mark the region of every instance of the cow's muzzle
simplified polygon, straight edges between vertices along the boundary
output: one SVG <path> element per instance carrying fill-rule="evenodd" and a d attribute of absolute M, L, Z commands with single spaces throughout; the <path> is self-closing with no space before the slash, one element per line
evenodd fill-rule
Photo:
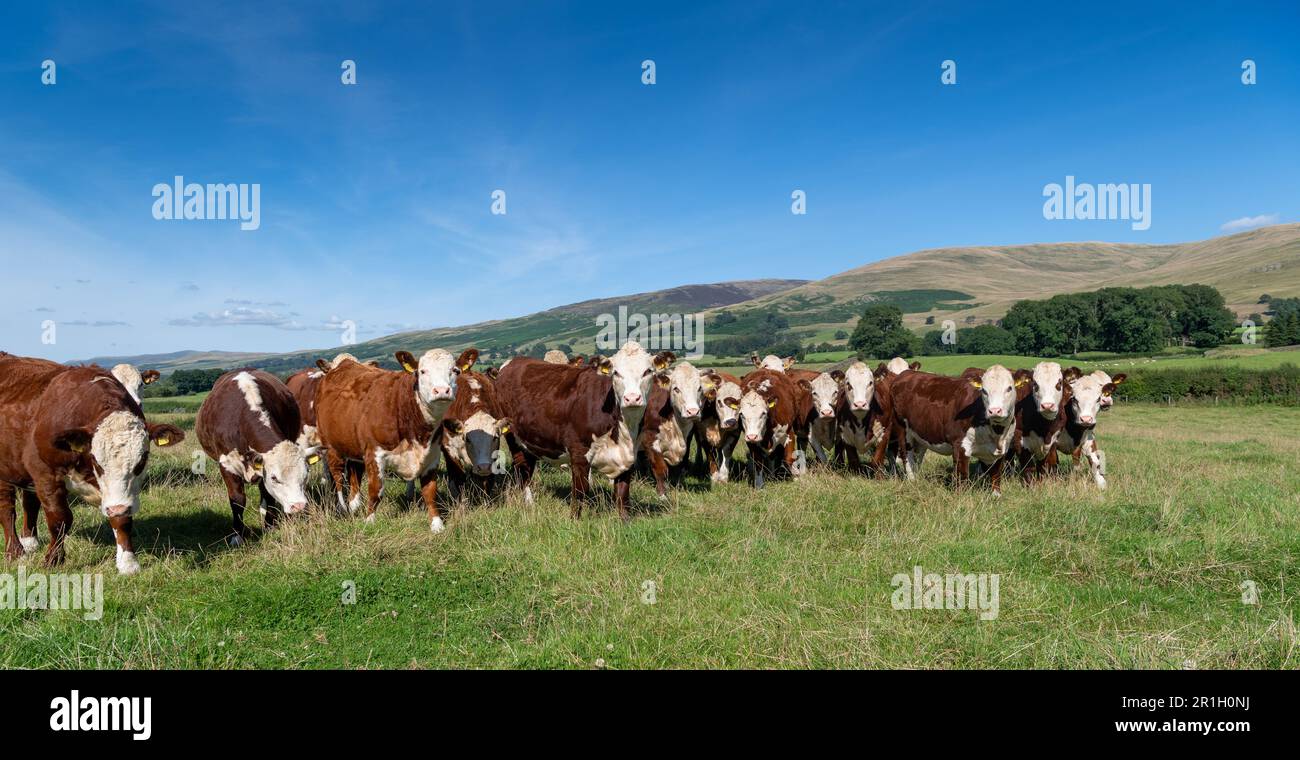
<path fill-rule="evenodd" d="M 105 506 L 103 509 L 105 515 L 110 518 L 128 516 L 131 512 L 131 504 L 116 504 Z"/>

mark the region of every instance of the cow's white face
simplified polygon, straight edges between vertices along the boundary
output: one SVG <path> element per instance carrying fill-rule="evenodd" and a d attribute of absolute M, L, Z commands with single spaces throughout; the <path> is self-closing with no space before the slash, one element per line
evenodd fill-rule
<path fill-rule="evenodd" d="M 766 426 L 769 409 L 769 401 L 756 391 L 750 390 L 740 400 L 738 414 L 743 434 L 746 440 L 752 442 L 757 442 L 762 439 Z"/>
<path fill-rule="evenodd" d="M 856 417 L 861 418 L 868 412 L 874 395 L 874 376 L 870 369 L 862 362 L 856 362 L 845 371 L 845 395 L 850 410 Z"/>
<path fill-rule="evenodd" d="M 895 357 L 887 363 L 887 370 L 892 374 L 896 375 L 909 370 L 910 366 L 906 360 L 900 357 Z"/>
<path fill-rule="evenodd" d="M 126 411 L 118 411 L 108 414 L 95 430 L 90 440 L 90 451 L 98 488 L 98 500 L 101 512 L 107 517 L 133 516 L 139 509 L 139 494 L 147 461 L 149 438 L 145 423 L 139 416 Z M 82 492 L 93 502 L 95 493 Z"/>
<path fill-rule="evenodd" d="M 639 408 L 645 406 L 655 374 L 654 358 L 637 343 L 629 341 L 614 356 L 610 357 L 609 373 L 616 398 L 622 408 Z"/>
<path fill-rule="evenodd" d="M 131 396 L 136 402 L 140 404 L 140 393 L 144 380 L 138 369 L 130 364 L 122 363 L 113 367 L 111 373 L 126 389 Z"/>
<path fill-rule="evenodd" d="M 1017 398 L 1015 380 L 1011 372 L 1001 365 L 993 365 L 984 371 L 979 380 L 972 381 L 972 385 L 979 389 L 986 416 L 992 423 L 1003 424 L 1013 417 Z"/>
<path fill-rule="evenodd" d="M 758 365 L 758 369 L 768 369 L 783 372 L 786 367 L 785 361 L 779 357 L 774 355 L 766 355 Z"/>
<path fill-rule="evenodd" d="M 840 394 L 840 381 L 828 373 L 822 372 L 810 384 L 810 393 L 812 397 L 814 407 L 820 418 L 833 418 L 835 414 L 835 406 Z"/>
<path fill-rule="evenodd" d="M 716 398 L 714 403 L 721 427 L 725 429 L 732 429 L 738 424 L 740 404 L 743 394 L 738 384 L 730 381 L 724 381 L 718 386 Z"/>
<path fill-rule="evenodd" d="M 1055 419 L 1061 410 L 1065 384 L 1061 366 L 1054 362 L 1040 362 L 1033 368 L 1033 396 L 1039 412 L 1045 419 Z"/>
<path fill-rule="evenodd" d="M 291 441 L 281 441 L 269 451 L 254 456 L 255 470 L 260 465 L 260 472 L 266 489 L 287 515 L 305 511 L 307 507 L 305 488 L 308 476 L 307 458 L 316 452 L 311 449 L 306 449 Z"/>
<path fill-rule="evenodd" d="M 1073 396 L 1071 403 L 1074 409 L 1074 415 L 1079 424 L 1088 427 L 1095 425 L 1097 414 L 1101 411 L 1103 398 L 1111 393 L 1114 387 L 1112 383 L 1102 384 L 1094 375 L 1087 375 L 1078 379 L 1071 384 L 1071 388 Z"/>
<path fill-rule="evenodd" d="M 670 384 L 670 399 L 674 410 L 678 416 L 687 419 L 698 419 L 704 402 L 703 389 L 699 370 L 687 362 L 682 362 L 674 367 L 669 376 Z"/>
<path fill-rule="evenodd" d="M 434 349 L 424 352 L 418 362 L 418 396 L 426 407 L 441 405 L 444 409 L 454 400 L 457 385 L 456 379 L 461 370 L 455 365 L 455 357 L 448 351 L 441 349 Z"/>
<path fill-rule="evenodd" d="M 1102 370 L 1097 370 L 1090 374 L 1092 377 L 1096 378 L 1103 387 L 1108 384 L 1112 383 L 1112 377 Z M 1101 411 L 1108 409 L 1113 405 L 1114 401 L 1113 396 L 1109 394 L 1103 394 L 1100 406 Z"/>

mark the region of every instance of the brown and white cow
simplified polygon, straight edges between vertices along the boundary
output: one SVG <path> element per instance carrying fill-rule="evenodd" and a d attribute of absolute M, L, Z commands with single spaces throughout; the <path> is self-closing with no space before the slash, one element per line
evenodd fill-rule
<path fill-rule="evenodd" d="M 1126 380 L 1126 373 L 1119 373 L 1113 376 L 1102 370 L 1096 370 L 1090 374 L 1097 379 L 1102 386 L 1104 386 L 1109 383 L 1117 387 Z M 1114 402 L 1114 398 L 1113 394 L 1103 394 L 1101 403 L 1100 410 L 1104 412 L 1110 410 Z"/>
<path fill-rule="evenodd" d="M 847 459 L 848 465 L 854 471 L 860 469 L 863 460 L 869 459 L 875 473 L 880 474 L 889 446 L 894 420 L 891 385 L 895 376 L 887 374 L 879 378 L 862 362 L 856 362 L 844 370 L 840 397 L 835 411 L 840 447 Z"/>
<path fill-rule="evenodd" d="M 147 423 L 138 403 L 109 371 L 99 367 L 71 367 L 41 359 L 20 357 L 0 352 L 0 526 L 5 532 L 6 556 L 12 559 L 38 546 L 33 528 L 37 509 L 43 508 L 51 537 L 44 561 L 52 567 L 65 560 L 64 540 L 73 523 L 67 495 L 71 490 L 99 508 L 115 534 L 117 568 L 122 575 L 139 572 L 131 537 L 151 441 L 161 447 L 182 442 L 185 433 L 173 425 Z M 16 533 L 16 498 L 21 489 L 32 489 L 35 500 L 24 499 L 24 541 Z"/>
<path fill-rule="evenodd" d="M 1070 383 L 1079 378 L 1078 368 L 1063 370 L 1058 363 L 1045 361 L 1037 363 L 1032 371 L 1029 393 L 1017 403 L 1016 415 L 1019 461 L 1025 481 L 1039 478 L 1055 469 L 1057 464 L 1056 443 L 1067 422 L 1065 408 L 1072 400 Z"/>
<path fill-rule="evenodd" d="M 667 479 L 671 470 L 679 476 L 687 454 L 688 444 L 700 419 L 706 403 L 701 372 L 687 361 L 673 367 L 668 375 L 669 385 L 665 388 L 657 385 L 652 389 L 643 424 L 643 447 L 655 477 L 657 493 L 665 497 Z"/>
<path fill-rule="evenodd" d="M 1015 409 L 1021 394 L 1028 392 L 1029 373 L 1023 369 L 1014 374 L 1001 365 L 994 365 L 985 370 L 969 370 L 960 377 L 950 377 L 917 371 L 904 372 L 891 379 L 891 393 L 896 421 L 895 436 L 901 436 L 900 450 L 903 454 L 908 479 L 915 479 L 921 452 L 928 450 L 953 457 L 956 482 L 960 485 L 969 479 L 972 457 L 989 467 L 994 495 L 1001 495 L 1001 474 L 1006 459 L 1015 452 Z"/>
<path fill-rule="evenodd" d="M 1093 374 L 1079 377 L 1070 384 L 1072 399 L 1065 407 L 1066 423 L 1056 442 L 1057 451 L 1070 452 L 1077 466 L 1081 455 L 1088 458 L 1091 474 L 1097 487 L 1102 490 L 1108 488 L 1105 473 L 1104 456 L 1097 446 L 1095 434 L 1096 420 L 1104 408 L 1104 399 L 1112 395 L 1115 389 L 1114 381 L 1104 384 Z M 1076 367 L 1067 371 L 1079 372 Z"/>
<path fill-rule="evenodd" d="M 921 367 L 921 362 L 916 361 L 909 363 L 901 357 L 896 356 L 887 363 L 882 365 L 891 375 L 900 375 L 908 371 L 919 371 Z M 878 367 L 877 374 L 881 374 Z"/>
<path fill-rule="evenodd" d="M 494 474 L 504 474 L 504 463 L 499 461 L 501 435 L 509 430 L 509 421 L 504 415 L 498 398 L 494 380 L 486 374 L 472 371 L 473 364 L 477 359 L 477 350 L 470 349 L 458 360 L 463 368 L 457 379 L 457 393 L 443 420 L 444 428 L 442 447 L 446 460 L 450 491 L 453 499 L 462 499 L 466 494 L 465 485 L 472 480 L 482 492 L 490 492 Z"/>
<path fill-rule="evenodd" d="M 701 384 L 705 401 L 700 420 L 695 427 L 695 437 L 698 451 L 703 453 L 706 458 L 711 483 L 728 482 L 732 453 L 739 440 L 739 411 L 741 398 L 744 394 L 738 377 L 710 369 L 702 373 Z"/>
<path fill-rule="evenodd" d="M 256 483 L 260 494 L 259 511 L 267 528 L 274 527 L 282 516 L 305 512 L 307 508 L 306 486 L 309 465 L 318 460 L 317 447 L 300 445 L 302 430 L 298 401 L 288 387 L 275 376 L 260 370 L 249 368 L 224 373 L 214 384 L 195 417 L 195 433 L 205 453 L 219 465 L 232 514 L 231 545 L 240 545 L 250 534 L 243 520 L 247 484 Z"/>
<path fill-rule="evenodd" d="M 418 479 L 433 533 L 441 532 L 446 526 L 437 505 L 435 468 L 441 457 L 442 420 L 456 395 L 457 375 L 472 364 L 472 349 L 462 353 L 459 359 L 441 348 L 427 351 L 417 360 L 408 350 L 394 354 L 402 370 L 390 371 L 366 366 L 350 360 L 337 361 L 321 380 L 317 395 L 317 414 L 321 439 L 326 450 L 340 508 L 355 512 L 359 505 L 360 493 L 354 490 L 351 500 L 346 502 L 341 488 L 346 463 L 363 463 L 367 482 L 367 522 L 373 522 L 381 496 L 384 473 L 390 469 L 407 482 Z"/>
<path fill-rule="evenodd" d="M 738 410 L 740 430 L 748 450 L 748 468 L 754 488 L 763 488 L 765 481 L 765 471 L 776 473 L 778 461 L 793 475 L 800 475 L 795 465 L 796 439 L 794 428 L 796 409 L 796 394 L 794 385 L 783 370 L 759 369 L 747 374 L 742 380 L 741 387 L 744 392 Z"/>
<path fill-rule="evenodd" d="M 118 379 L 137 403 L 141 402 L 141 391 L 144 385 L 150 384 L 160 379 L 160 373 L 156 370 L 146 370 L 142 372 L 132 364 L 121 363 L 114 366 L 111 371 L 114 377 Z"/>
<path fill-rule="evenodd" d="M 668 376 L 661 371 L 668 365 L 671 353 L 649 354 L 637 342 L 629 342 L 611 357 L 595 359 L 596 370 L 548 363 L 523 357 L 511 359 L 500 371 L 496 386 L 504 409 L 511 423 L 507 439 L 526 502 L 532 503 L 531 480 L 538 458 L 569 465 L 571 477 L 571 506 L 573 517 L 578 517 L 590 487 L 592 469 L 610 478 L 614 482 L 615 502 L 622 519 L 630 519 L 627 509 L 632 469 L 635 464 L 645 410 L 653 383 L 668 384 Z"/>

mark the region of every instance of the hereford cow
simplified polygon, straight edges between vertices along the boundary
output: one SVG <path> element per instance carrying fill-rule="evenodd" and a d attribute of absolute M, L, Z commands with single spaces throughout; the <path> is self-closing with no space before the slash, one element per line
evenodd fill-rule
<path fill-rule="evenodd" d="M 1029 373 L 1021 369 L 1015 374 L 1000 365 L 994 365 L 975 376 L 972 370 L 957 378 L 916 371 L 903 372 L 891 379 L 891 393 L 895 417 L 895 436 L 904 459 L 907 478 L 915 479 L 921 452 L 928 450 L 954 457 L 955 482 L 959 485 L 969 480 L 969 467 L 971 457 L 990 467 L 992 489 L 995 495 L 1001 495 L 1001 475 L 1005 460 L 1014 451 L 1016 430 L 1015 413 L 1017 402 L 1028 389 Z"/>
<path fill-rule="evenodd" d="M 99 367 L 71 367 L 41 359 L 20 357 L 0 352 L 0 524 L 5 532 L 6 557 L 13 559 L 37 546 L 34 525 L 37 508 L 43 508 L 51 537 L 44 562 L 51 567 L 65 561 L 64 540 L 73 522 L 67 494 L 71 490 L 99 508 L 115 534 L 117 568 L 124 575 L 140 570 L 132 545 L 133 517 L 139 509 L 139 496 L 151 444 L 169 446 L 183 441 L 184 433 L 173 425 L 147 423 L 138 403 L 109 371 Z M 31 488 L 35 499 L 24 498 L 25 523 L 22 541 L 15 530 L 17 493 Z"/>
<path fill-rule="evenodd" d="M 818 373 L 814 379 L 801 379 L 796 382 L 807 394 L 808 404 L 805 420 L 812 449 L 819 462 L 825 463 L 829 462 L 839 439 L 838 426 L 836 418 L 845 373 L 839 369 L 833 371 Z"/>
<path fill-rule="evenodd" d="M 1090 374 L 1103 386 L 1109 383 L 1117 387 L 1124 382 L 1127 374 L 1121 373 L 1111 376 L 1103 370 L 1096 370 Z M 1103 394 L 1100 409 L 1100 411 L 1108 411 L 1112 406 L 1114 402 L 1114 398 L 1113 394 Z"/>
<path fill-rule="evenodd" d="M 196 415 L 195 432 L 205 453 L 219 465 L 232 513 L 232 545 L 240 545 L 250 534 L 243 520 L 247 484 L 256 483 L 260 494 L 259 511 L 267 528 L 275 527 L 281 516 L 304 512 L 307 508 L 305 489 L 309 465 L 318 460 L 317 447 L 300 445 L 302 427 L 298 401 L 288 387 L 276 377 L 264 371 L 248 368 L 225 373 L 218 379 Z"/>
<path fill-rule="evenodd" d="M 360 492 L 354 488 L 350 501 L 343 500 L 342 483 L 346 463 L 363 463 L 367 482 L 367 522 L 373 522 L 382 492 L 384 472 L 390 468 L 405 481 L 419 480 L 432 532 L 440 532 L 446 527 L 436 502 L 436 466 L 441 456 L 441 434 L 444 415 L 455 399 L 458 375 L 471 366 L 478 352 L 468 349 L 457 358 L 443 349 L 428 350 L 418 360 L 407 350 L 394 354 L 402 370 L 392 371 L 365 366 L 346 359 L 331 366 L 320 383 L 317 395 L 317 415 L 322 442 L 325 446 L 340 508 L 355 512 L 359 505 Z"/>
<path fill-rule="evenodd" d="M 686 361 L 675 366 L 669 374 L 669 385 L 665 388 L 657 386 L 652 389 L 643 424 L 643 447 L 655 477 L 657 493 L 662 497 L 666 492 L 666 483 L 671 468 L 675 477 L 680 477 L 681 467 L 685 461 L 689 441 L 700 418 L 705 404 L 703 377 L 699 370 Z"/>
<path fill-rule="evenodd" d="M 843 372 L 842 390 L 836 410 L 836 421 L 839 434 L 839 443 L 851 470 L 860 470 L 862 461 L 869 458 L 874 472 L 879 475 L 889 447 L 894 421 L 891 385 L 895 376 L 887 374 L 878 379 L 863 362 L 855 362 Z"/>
<path fill-rule="evenodd" d="M 1071 454 L 1076 465 L 1080 462 L 1081 455 L 1088 458 L 1091 474 L 1098 488 L 1104 490 L 1107 486 L 1103 455 L 1096 444 L 1095 431 L 1096 420 L 1103 408 L 1103 399 L 1112 395 L 1115 389 L 1114 381 L 1104 384 L 1094 375 L 1087 375 L 1076 378 L 1070 385 L 1072 396 L 1071 402 L 1065 405 L 1066 423 L 1056 442 L 1056 448 Z M 1067 372 L 1080 372 L 1077 368 L 1071 367 Z"/>
<path fill-rule="evenodd" d="M 493 379 L 486 374 L 464 369 L 457 378 L 457 393 L 444 418 L 442 446 L 446 460 L 450 491 L 453 498 L 460 500 L 465 494 L 465 485 L 471 479 L 484 492 L 489 492 L 500 447 L 500 436 L 509 430 L 509 423 L 502 411 Z M 477 358 L 477 350 L 471 349 L 458 360 L 461 366 L 472 367 Z"/>
<path fill-rule="evenodd" d="M 160 373 L 156 370 L 139 371 L 135 366 L 125 363 L 119 363 L 112 368 L 111 373 L 122 384 L 137 403 L 141 401 L 141 392 L 143 385 L 151 384 L 160 378 Z"/>
<path fill-rule="evenodd" d="M 900 375 L 908 371 L 919 371 L 921 367 L 921 363 L 917 361 L 909 363 L 904 359 L 900 357 L 895 357 L 886 364 L 881 365 L 892 375 Z M 883 374 L 878 367 L 876 373 L 878 376 Z"/>
<path fill-rule="evenodd" d="M 1019 461 L 1025 481 L 1042 477 L 1057 467 L 1056 443 L 1067 422 L 1065 408 L 1072 400 L 1070 384 L 1080 376 L 1077 367 L 1063 371 L 1059 364 L 1054 362 L 1039 362 L 1032 371 L 1029 393 L 1017 403 L 1016 415 Z"/>
<path fill-rule="evenodd" d="M 795 453 L 796 439 L 794 431 L 796 396 L 794 385 L 782 370 L 759 369 L 747 374 L 742 380 L 741 387 L 744 391 L 738 410 L 740 428 L 748 449 L 748 468 L 754 488 L 762 488 L 765 482 L 764 471 L 776 473 L 778 461 L 793 475 L 798 475 L 795 465 Z"/>
<path fill-rule="evenodd" d="M 705 401 L 700 420 L 695 427 L 697 454 L 701 451 L 706 458 L 711 482 L 727 482 L 733 451 L 739 440 L 739 419 L 738 414 L 743 393 L 740 384 L 740 379 L 730 374 L 709 370 L 702 374 L 701 384 Z"/>
<path fill-rule="evenodd" d="M 531 478 L 538 459 L 568 464 L 571 476 L 571 506 L 573 517 L 578 517 L 590 487 L 590 473 L 593 469 L 614 481 L 615 501 L 621 518 L 630 520 L 627 508 L 632 468 L 635 464 L 642 423 L 652 384 L 668 385 L 668 375 L 662 372 L 672 357 L 668 351 L 653 357 L 635 342 L 628 342 L 613 357 L 594 359 L 596 370 L 556 364 L 521 357 L 512 359 L 501 369 L 496 387 L 504 409 L 511 422 L 507 439 L 526 502 L 532 503 Z"/>

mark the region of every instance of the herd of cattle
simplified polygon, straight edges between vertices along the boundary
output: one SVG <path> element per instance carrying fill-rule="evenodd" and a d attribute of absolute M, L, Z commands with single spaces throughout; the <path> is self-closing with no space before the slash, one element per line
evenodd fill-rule
<path fill-rule="evenodd" d="M 617 510 L 627 520 L 630 483 L 639 459 L 649 467 L 660 495 L 687 470 L 693 443 L 698 467 L 715 483 L 730 480 L 735 446 L 745 440 L 748 481 L 760 489 L 768 477 L 803 475 L 807 448 L 821 464 L 913 479 L 928 450 L 953 457 L 956 483 L 969 480 L 971 459 L 983 465 L 996 495 L 1006 466 L 1019 468 L 1027 484 L 1056 469 L 1059 450 L 1087 460 L 1097 487 L 1107 487 L 1093 428 L 1124 375 L 1089 374 L 1051 362 L 1013 371 L 998 364 L 952 377 L 928 373 L 898 357 L 874 370 L 861 362 L 829 372 L 795 369 L 793 358 L 753 357 L 754 369 L 741 377 L 681 362 L 670 352 L 649 353 L 632 341 L 612 356 L 515 358 L 496 368 L 474 371 L 478 350 L 396 353 L 401 370 L 386 370 L 345 353 L 282 380 L 251 367 L 222 375 L 196 414 L 194 431 L 205 453 L 219 464 L 233 516 L 232 544 L 249 537 L 243 518 L 246 485 L 257 484 L 265 526 L 307 509 L 308 470 L 323 457 L 341 512 L 355 513 L 361 506 L 364 475 L 366 520 L 374 521 L 388 472 L 419 487 L 433 533 L 444 529 L 443 512 L 436 501 L 438 463 L 444 459 L 451 496 L 464 499 L 469 484 L 488 494 L 512 471 L 527 503 L 533 503 L 531 481 L 539 459 L 567 467 L 571 476 L 571 504 L 575 518 L 591 490 L 593 470 L 612 480 Z M 69 491 L 98 506 L 114 532 L 120 573 L 137 572 L 131 534 L 151 444 L 170 447 L 185 438 L 179 427 L 147 422 L 140 404 L 140 387 L 159 376 L 127 365 L 74 367 L 0 352 L 0 514 L 8 559 L 38 549 L 35 520 L 43 509 L 49 531 L 46 564 L 59 564 L 72 520 Z M 25 515 L 20 536 L 15 507 L 21 502 Z"/>

